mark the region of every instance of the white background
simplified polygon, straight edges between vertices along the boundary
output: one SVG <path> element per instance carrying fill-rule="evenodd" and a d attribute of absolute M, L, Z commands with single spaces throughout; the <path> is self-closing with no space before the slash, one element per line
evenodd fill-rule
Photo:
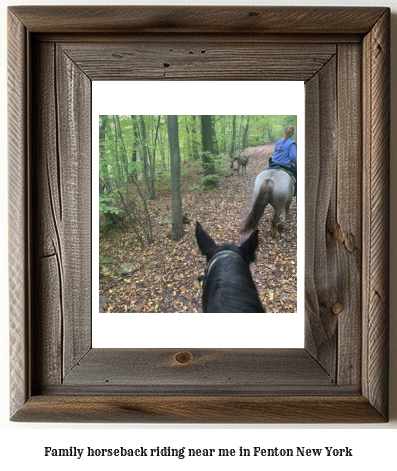
<path fill-rule="evenodd" d="M 93 284 L 93 348 L 175 348 L 183 338 L 184 348 L 302 348 L 304 343 L 304 199 L 300 197 L 298 208 L 298 309 L 298 313 L 256 314 L 200 314 L 200 322 L 196 322 L 197 314 L 184 314 L 182 323 L 179 314 L 150 314 L 98 313 L 98 232 L 98 219 L 93 218 L 92 260 Z M 186 115 L 193 114 L 234 115 L 297 115 L 298 161 L 298 171 L 303 173 L 304 143 L 304 82 L 251 82 L 247 88 L 246 82 L 233 81 L 163 82 L 109 82 L 97 81 L 92 83 L 93 111 L 92 135 L 93 147 L 93 182 L 98 181 L 99 143 L 98 121 L 101 114 L 138 115 Z M 304 195 L 304 176 L 299 175 L 300 191 Z M 98 208 L 98 193 L 93 195 L 93 208 Z M 175 96 L 185 97 L 190 99 L 174 100 Z M 202 265 L 204 272 L 205 260 L 203 256 Z"/>
<path fill-rule="evenodd" d="M 397 144 L 397 105 L 396 101 L 397 81 L 396 69 L 397 55 L 397 2 L 393 0 L 339 0 L 336 4 L 322 0 L 299 2 L 272 0 L 271 4 L 284 5 L 298 4 L 311 6 L 326 5 L 343 5 L 390 6 L 392 10 L 391 129 L 392 158 L 391 163 L 391 288 L 390 292 L 391 310 L 390 395 L 390 423 L 381 425 L 306 425 L 274 426 L 268 425 L 246 426 L 198 426 L 91 424 L 84 425 L 70 424 L 19 424 L 8 421 L 8 312 L 7 257 L 7 204 L 0 205 L 1 236 L 0 241 L 1 278 L 0 289 L 1 316 L 0 335 L 1 360 L 0 421 L 1 445 L 0 462 L 4 469 L 23 467 L 31 469 L 52 470 L 88 469 L 105 470 L 112 466 L 119 470 L 162 468 L 200 470 L 205 466 L 211 469 L 219 469 L 219 465 L 240 466 L 252 470 L 274 469 L 274 465 L 282 466 L 287 465 L 295 470 L 321 470 L 349 469 L 372 470 L 376 468 L 394 469 L 396 465 L 395 447 L 397 442 L 397 289 L 397 257 L 395 243 L 397 236 L 396 218 L 397 186 L 393 183 L 397 177 L 397 167 L 395 159 Z M 290 447 L 302 446 L 313 448 L 329 446 L 353 448 L 354 458 L 328 458 L 324 456 L 308 458 L 245 458 L 202 458 L 179 460 L 175 458 L 160 458 L 148 461 L 141 459 L 105 459 L 93 458 L 89 461 L 72 458 L 43 458 L 44 446 L 64 448 L 75 446 L 82 448 L 90 447 L 154 447 L 158 446 L 216 448 L 237 448 L 241 446 L 248 448 L 255 446 L 270 447 Z M 5 204 L 7 195 L 6 126 L 6 6 L 14 4 L 82 4 L 81 0 L 62 2 L 54 0 L 29 2 L 24 0 L 15 2 L 2 2 L 0 30 L 1 38 L 1 92 L 1 116 L 0 200 Z M 162 2 L 158 0 L 156 4 L 204 4 L 263 5 L 267 2 L 202 1 L 190 2 Z M 154 4 L 151 2 L 142 0 L 138 2 L 117 2 L 132 4 Z M 83 3 L 88 4 L 110 4 L 109 0 Z"/>

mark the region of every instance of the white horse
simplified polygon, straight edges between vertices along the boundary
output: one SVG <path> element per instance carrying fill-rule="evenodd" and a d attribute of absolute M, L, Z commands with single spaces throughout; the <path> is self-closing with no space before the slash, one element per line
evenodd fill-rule
<path fill-rule="evenodd" d="M 256 230 L 258 226 L 260 218 L 263 216 L 265 208 L 269 204 L 273 207 L 274 211 L 272 222 L 272 231 L 273 237 L 281 236 L 279 237 L 285 237 L 284 231 L 284 227 L 293 195 L 295 190 L 295 181 L 292 176 L 286 171 L 282 169 L 276 169 L 270 168 L 263 171 L 256 177 L 253 194 L 253 205 L 251 211 L 246 220 L 243 227 L 242 232 L 248 232 L 252 230 Z"/>

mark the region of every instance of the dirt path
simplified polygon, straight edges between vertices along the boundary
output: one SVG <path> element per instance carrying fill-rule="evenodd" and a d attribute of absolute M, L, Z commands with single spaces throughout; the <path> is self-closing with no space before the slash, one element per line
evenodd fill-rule
<path fill-rule="evenodd" d="M 191 170 L 186 166 L 182 186 L 183 211 L 187 213 L 192 223 L 186 227 L 186 235 L 180 242 L 170 241 L 171 204 L 169 190 L 159 191 L 158 200 L 149 202 L 155 242 L 145 246 L 143 250 L 131 241 L 132 234 L 120 226 L 108 236 L 100 238 L 100 254 L 111 262 L 102 270 L 100 281 L 100 294 L 107 298 L 105 309 L 109 312 L 201 312 L 201 285 L 196 278 L 204 272 L 205 258 L 199 253 L 194 234 L 194 223 L 198 220 L 217 243 L 226 242 L 242 243 L 249 234 L 240 235 L 241 225 L 250 211 L 252 200 L 252 192 L 256 175 L 266 167 L 273 150 L 273 144 L 248 149 L 242 154 L 250 156 L 246 174 L 231 170 L 226 161 L 220 171 L 221 178 L 218 187 L 212 191 L 202 192 L 191 189 L 200 183 L 201 176 L 196 168 Z M 261 300 L 267 312 L 296 312 L 296 204 L 294 198 L 285 229 L 286 240 L 274 240 L 271 236 L 270 223 L 272 209 L 268 206 L 260 224 L 260 239 L 256 263 L 250 267 L 259 291 Z M 129 276 L 120 281 L 120 265 L 132 262 L 135 271 Z"/>

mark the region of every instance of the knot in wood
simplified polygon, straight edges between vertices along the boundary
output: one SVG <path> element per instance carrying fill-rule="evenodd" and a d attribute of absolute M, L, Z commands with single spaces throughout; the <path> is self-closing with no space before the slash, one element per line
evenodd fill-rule
<path fill-rule="evenodd" d="M 338 225 L 335 230 L 333 234 L 334 239 L 335 239 L 341 244 L 343 243 L 345 238 L 342 228 Z"/>
<path fill-rule="evenodd" d="M 192 362 L 194 357 L 193 356 L 189 351 L 183 351 L 175 354 L 174 359 L 178 364 L 187 364 Z"/>
<path fill-rule="evenodd" d="M 342 312 L 344 308 L 342 303 L 341 302 L 337 302 L 333 304 L 331 308 L 332 313 L 336 316 L 339 316 Z"/>

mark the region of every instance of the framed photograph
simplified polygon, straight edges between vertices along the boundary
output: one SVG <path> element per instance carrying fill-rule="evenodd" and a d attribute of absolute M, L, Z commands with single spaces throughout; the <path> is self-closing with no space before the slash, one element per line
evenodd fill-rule
<path fill-rule="evenodd" d="M 389 82 L 389 39 L 390 9 L 381 7 L 276 7 L 99 6 L 19 7 L 8 9 L 8 83 L 10 222 L 10 270 L 11 420 L 26 422 L 266 423 L 376 423 L 388 421 Z M 279 81 L 304 82 L 305 107 L 304 327 L 303 348 L 213 347 L 194 346 L 181 335 L 171 347 L 94 348 L 92 341 L 92 233 L 97 211 L 91 201 L 98 184 L 92 179 L 97 142 L 92 140 L 92 90 L 96 81 L 132 82 L 244 82 L 254 84 Z M 223 336 L 222 328 L 210 314 L 195 314 L 198 331 Z M 240 321 L 248 332 L 258 330 L 257 324 L 241 313 Z M 185 100 L 180 93 L 174 100 Z M 184 321 L 181 314 L 174 323 Z"/>
<path fill-rule="evenodd" d="M 303 347 L 304 307 L 304 87 L 303 81 L 253 81 L 249 85 L 244 81 L 97 81 L 92 83 L 92 182 L 99 182 L 99 191 L 92 194 L 93 215 L 99 213 L 92 226 L 92 347 L 119 348 L 169 348 L 179 344 L 181 337 L 189 348 L 260 348 Z M 252 297 L 237 287 L 250 279 L 236 270 L 241 265 L 237 260 L 228 293 L 224 292 L 216 315 L 211 315 L 209 329 L 206 314 L 197 322 L 197 313 L 214 312 L 202 303 L 204 283 L 198 281 L 205 273 L 206 258 L 200 252 L 195 235 L 196 221 L 218 242 L 234 242 L 237 247 L 248 240 L 252 230 L 243 232 L 243 225 L 253 206 L 253 189 L 258 174 L 275 178 L 284 195 L 278 207 L 279 213 L 288 204 L 288 214 L 282 227 L 282 233 L 274 237 L 272 231 L 273 208 L 269 205 L 261 219 L 255 262 L 249 265 L 262 307 L 262 312 L 253 311 Z M 299 205 L 293 196 L 294 176 L 275 165 L 263 174 L 288 125 L 293 126 L 293 137 L 284 142 L 284 156 L 297 149 L 300 190 Z M 178 140 L 180 171 L 179 184 L 171 186 L 169 131 L 169 118 L 171 114 L 178 117 Z M 205 175 L 202 122 L 210 119 L 214 142 L 211 157 L 213 174 Z M 180 217 L 185 223 L 176 237 L 172 237 L 173 215 L 172 187 L 180 193 Z M 231 260 L 224 251 L 225 261 Z"/>

